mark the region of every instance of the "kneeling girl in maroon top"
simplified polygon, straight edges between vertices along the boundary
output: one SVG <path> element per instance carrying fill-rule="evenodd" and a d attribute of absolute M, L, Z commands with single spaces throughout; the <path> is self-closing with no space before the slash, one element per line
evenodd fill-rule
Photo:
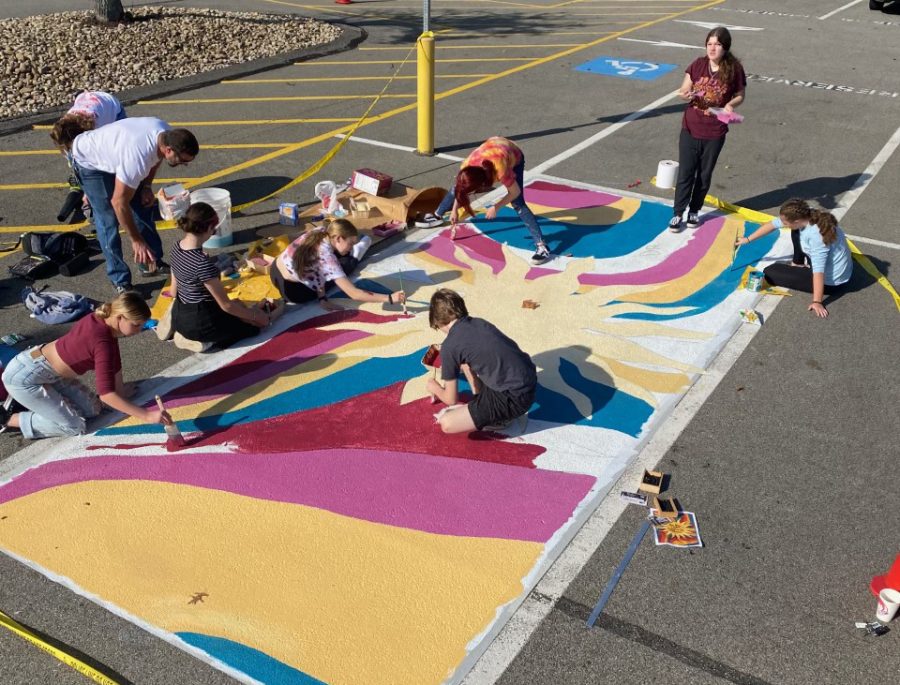
<path fill-rule="evenodd" d="M 20 429 L 24 437 L 33 439 L 56 436 L 85 434 L 86 420 L 97 416 L 102 410 L 102 403 L 146 423 L 171 424 L 171 417 L 155 408 L 145 409 L 128 400 L 134 391 L 133 385 L 123 383 L 118 339 L 138 334 L 150 316 L 149 306 L 136 292 L 125 292 L 81 319 L 63 336 L 55 341 L 22 352 L 11 361 L 1 376 L 9 395 L 26 409 L 16 413 L 0 412 L 0 422 L 5 427 Z M 96 394 L 76 379 L 89 370 L 95 371 Z"/>

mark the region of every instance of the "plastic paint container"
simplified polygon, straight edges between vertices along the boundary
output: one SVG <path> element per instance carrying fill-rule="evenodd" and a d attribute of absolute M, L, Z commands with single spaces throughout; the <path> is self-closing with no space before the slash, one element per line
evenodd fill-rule
<path fill-rule="evenodd" d="M 213 248 L 228 246 L 233 243 L 231 219 L 231 201 L 230 194 L 227 190 L 219 188 L 201 188 L 190 193 L 191 204 L 204 202 L 210 205 L 215 211 L 220 220 L 216 228 L 216 232 L 204 243 L 204 247 Z"/>

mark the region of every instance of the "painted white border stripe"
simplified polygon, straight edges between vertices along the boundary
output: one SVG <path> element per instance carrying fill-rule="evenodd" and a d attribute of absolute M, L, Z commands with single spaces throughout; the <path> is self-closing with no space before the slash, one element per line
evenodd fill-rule
<path fill-rule="evenodd" d="M 840 220 L 846 213 L 879 172 L 900 144 L 900 128 L 898 128 L 864 171 L 859 175 L 851 188 L 836 199 L 837 208 L 831 212 Z"/>
<path fill-rule="evenodd" d="M 900 250 L 900 244 L 863 237 L 861 236 L 846 234 L 848 238 L 855 242 L 874 245 L 884 247 L 891 249 Z"/>
<path fill-rule="evenodd" d="M 865 0 L 852 0 L 852 1 L 822 16 L 818 17 L 819 20 L 824 20 L 829 18 L 839 13 L 840 12 L 864 1 Z"/>
<path fill-rule="evenodd" d="M 415 153 L 417 148 L 407 146 L 379 141 L 372 139 L 355 136 L 349 136 L 350 142 L 357 142 L 369 144 L 374 146 Z M 442 153 L 438 153 L 433 156 L 451 161 L 462 162 L 465 158 Z M 335 138 L 347 138 L 346 134 L 336 134 Z"/>
<path fill-rule="evenodd" d="M 629 123 L 642 117 L 677 96 L 678 91 L 673 91 L 640 109 L 626 116 L 622 119 L 572 147 L 538 165 L 530 170 L 529 176 L 539 175 L 569 158 L 581 152 L 602 139 L 618 131 Z"/>

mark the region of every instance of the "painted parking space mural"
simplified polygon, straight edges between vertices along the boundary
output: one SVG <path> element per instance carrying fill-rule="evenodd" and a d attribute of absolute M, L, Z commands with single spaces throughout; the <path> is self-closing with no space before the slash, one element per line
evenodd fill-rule
<path fill-rule="evenodd" d="M 739 325 L 737 310 L 752 304 L 754 295 L 737 289 L 746 267 L 787 250 L 775 235 L 755 241 L 732 259 L 734 238 L 753 228 L 734 216 L 712 216 L 700 228 L 677 235 L 665 231 L 669 206 L 544 177 L 531 182 L 525 192 L 558 259 L 541 267 L 530 266 L 531 241 L 512 210 L 501 210 L 496 220 L 462 225 L 455 241 L 443 227 L 369 265 L 359 274 L 362 286 L 385 292 L 404 286 L 411 300 L 407 317 L 396 307 L 345 302 L 340 313 L 302 307 L 285 315 L 283 332 L 203 374 L 191 375 L 165 399 L 189 446 L 167 453 L 164 432 L 128 420 L 48 449 L 46 462 L 0 486 L 0 547 L 232 672 L 263 683 L 373 683 L 417 685 L 446 682 L 482 647 L 480 638 L 523 597 L 646 439 Z M 438 286 L 462 292 L 473 315 L 489 319 L 530 353 L 538 366 L 539 389 L 526 426 L 504 433 L 445 436 L 436 428 L 421 357 L 441 335 L 428 328 L 426 302 Z M 539 303 L 536 309 L 521 308 L 526 298 Z"/>

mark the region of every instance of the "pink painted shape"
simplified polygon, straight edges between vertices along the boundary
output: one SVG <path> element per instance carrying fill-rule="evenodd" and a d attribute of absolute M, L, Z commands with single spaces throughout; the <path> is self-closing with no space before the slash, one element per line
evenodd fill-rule
<path fill-rule="evenodd" d="M 527 185 L 525 191 L 525 200 L 529 202 L 562 209 L 577 209 L 609 205 L 622 199 L 620 196 L 602 192 L 577 188 L 543 180 L 538 180 Z"/>
<path fill-rule="evenodd" d="M 724 224 L 725 218 L 719 217 L 708 221 L 695 231 L 688 243 L 671 254 L 661 263 L 639 271 L 609 274 L 585 273 L 579 275 L 578 280 L 585 285 L 605 286 L 614 285 L 646 285 L 666 282 L 683 276 L 696 266 L 702 257 L 706 255 Z"/>
<path fill-rule="evenodd" d="M 194 402 L 199 398 L 229 394 L 271 375 L 271 364 L 287 359 L 290 365 L 296 364 L 297 351 L 317 345 L 324 345 L 328 341 L 345 335 L 346 331 L 323 331 L 317 327 L 350 321 L 369 323 L 392 322 L 400 317 L 400 313 L 383 316 L 363 311 L 343 310 L 314 317 L 289 328 L 265 343 L 241 356 L 229 364 L 181 386 L 164 398 L 167 405 L 177 406 Z M 243 379 L 250 379 L 249 384 Z"/>
<path fill-rule="evenodd" d="M 560 271 L 543 267 L 531 267 L 525 275 L 525 280 L 535 280 L 542 277 L 559 274 Z"/>
<path fill-rule="evenodd" d="M 0 504 L 50 488 L 87 481 L 145 480 L 220 490 L 248 497 L 315 507 L 362 520 L 438 534 L 546 542 L 568 519 L 595 482 L 594 477 L 551 471 L 514 468 L 496 464 L 443 458 L 420 454 L 374 450 L 341 449 L 271 454 L 192 454 L 151 457 L 100 456 L 53 462 L 31 470 L 0 489 Z"/>
<path fill-rule="evenodd" d="M 371 334 L 360 331 L 338 331 L 321 342 L 298 350 L 294 353 L 262 365 L 254 365 L 251 371 L 225 381 L 203 393 L 193 394 L 189 397 L 178 397 L 166 401 L 166 406 L 172 408 L 220 398 L 235 393 L 261 381 L 275 377 L 308 360 L 344 345 L 370 336 Z"/>
<path fill-rule="evenodd" d="M 505 266 L 505 257 L 500 243 L 475 230 L 467 222 L 459 225 L 455 241 L 450 238 L 451 233 L 450 229 L 443 230 L 428 243 L 423 246 L 424 251 L 441 260 L 467 270 L 471 269 L 468 265 L 456 259 L 454 252 L 455 248 L 459 247 L 470 257 L 491 267 L 493 273 L 498 274 Z"/>

